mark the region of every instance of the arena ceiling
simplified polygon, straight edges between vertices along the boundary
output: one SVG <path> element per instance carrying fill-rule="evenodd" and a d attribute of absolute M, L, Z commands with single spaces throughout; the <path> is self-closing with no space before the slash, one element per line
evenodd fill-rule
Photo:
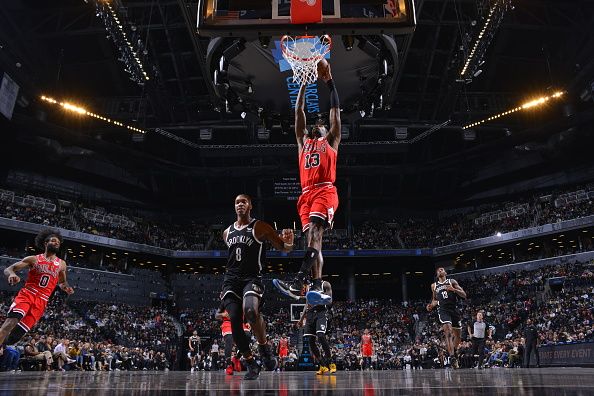
<path fill-rule="evenodd" d="M 6 172 L 18 170 L 87 182 L 98 188 L 114 188 L 129 197 L 153 197 L 156 203 L 178 197 L 180 203 L 212 202 L 241 188 L 248 191 L 258 179 L 297 174 L 295 161 L 292 132 L 276 125 L 267 140 L 258 140 L 257 123 L 242 119 L 237 112 L 226 113 L 214 100 L 205 62 L 208 40 L 195 35 L 196 0 L 121 0 L 129 27 L 146 50 L 144 67 L 152 78 L 140 85 L 131 80 L 116 44 L 106 38 L 106 30 L 93 0 L 69 0 L 57 2 L 10 1 L 0 9 L 1 66 L 20 83 L 28 104 L 17 109 L 5 141 L 16 146 L 4 159 Z M 395 90 L 392 102 L 350 125 L 350 135 L 341 150 L 339 177 L 347 180 L 356 200 L 373 202 L 394 200 L 404 205 L 456 205 L 461 201 L 516 192 L 515 183 L 526 182 L 524 188 L 536 188 L 558 182 L 579 182 L 561 176 L 568 173 L 591 177 L 592 105 L 579 99 L 594 80 L 594 2 L 589 0 L 541 0 L 513 1 L 514 9 L 508 12 L 490 44 L 476 77 L 459 82 L 458 74 L 468 48 L 489 2 L 485 0 L 416 0 L 418 24 L 414 33 L 395 37 L 399 64 L 394 70 Z M 135 141 L 128 130 L 78 119 L 36 101 L 40 93 L 80 103 L 98 113 L 150 131 Z M 571 99 L 534 113 L 517 115 L 475 129 L 475 135 L 464 135 L 460 126 L 515 107 L 532 97 L 566 89 Z M 411 143 L 396 142 L 394 127 L 405 128 Z M 23 164 L 17 160 L 33 151 L 43 162 Z M 200 140 L 200 130 L 212 128 L 212 140 Z"/>

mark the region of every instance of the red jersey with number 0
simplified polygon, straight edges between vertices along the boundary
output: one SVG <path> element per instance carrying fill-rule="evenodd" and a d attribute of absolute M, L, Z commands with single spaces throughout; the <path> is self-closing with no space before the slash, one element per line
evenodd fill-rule
<path fill-rule="evenodd" d="M 326 137 L 322 137 L 316 139 L 306 138 L 304 144 L 302 151 L 300 152 L 299 165 L 301 188 L 304 189 L 312 187 L 318 184 L 327 183 L 334 183 L 336 179 L 336 172 L 337 152 L 329 143 Z"/>
<path fill-rule="evenodd" d="M 26 282 L 25 283 L 25 288 L 37 296 L 47 300 L 49 299 L 58 282 L 61 265 L 61 261 L 57 256 L 53 260 L 49 260 L 42 254 L 36 256 L 36 262 L 29 270 Z"/>
<path fill-rule="evenodd" d="M 288 339 L 284 338 L 281 338 L 279 342 L 279 349 L 282 350 L 288 350 Z"/>

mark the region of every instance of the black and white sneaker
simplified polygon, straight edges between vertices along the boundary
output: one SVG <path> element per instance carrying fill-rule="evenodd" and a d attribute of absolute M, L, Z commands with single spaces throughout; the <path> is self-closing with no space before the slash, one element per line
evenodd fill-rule
<path fill-rule="evenodd" d="M 254 380 L 258 378 L 261 370 L 261 368 L 259 364 L 254 358 L 250 359 L 245 359 L 245 364 L 247 368 L 247 372 L 245 376 L 244 377 L 245 380 Z"/>
<path fill-rule="evenodd" d="M 278 279 L 273 279 L 273 285 L 282 293 L 287 296 L 296 300 L 302 299 L 303 294 L 303 287 L 304 283 L 297 279 L 290 283 L 282 281 Z"/>

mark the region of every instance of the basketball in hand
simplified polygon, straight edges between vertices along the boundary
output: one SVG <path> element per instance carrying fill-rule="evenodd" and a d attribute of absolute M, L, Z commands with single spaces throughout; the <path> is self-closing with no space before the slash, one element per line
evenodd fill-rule
<path fill-rule="evenodd" d="M 328 62 L 324 59 L 322 59 L 318 62 L 317 66 L 318 74 L 318 78 L 319 78 L 326 82 L 332 78 L 331 75 L 330 66 Z"/>

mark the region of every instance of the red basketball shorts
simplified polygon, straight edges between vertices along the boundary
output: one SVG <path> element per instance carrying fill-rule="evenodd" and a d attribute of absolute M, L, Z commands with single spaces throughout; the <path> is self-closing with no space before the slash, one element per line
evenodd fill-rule
<path fill-rule="evenodd" d="M 7 317 L 14 317 L 20 319 L 19 324 L 25 331 L 30 331 L 41 318 L 47 305 L 47 301 L 40 297 L 35 295 L 26 289 L 24 288 L 19 291 L 9 309 Z"/>
<path fill-rule="evenodd" d="M 362 348 L 362 356 L 365 357 L 371 357 L 372 355 L 372 350 L 371 346 L 367 346 L 365 344 Z"/>
<path fill-rule="evenodd" d="M 328 183 L 316 188 L 306 189 L 299 198 L 297 204 L 298 211 L 302 225 L 302 229 L 305 233 L 309 228 L 310 222 L 310 218 L 315 217 L 321 219 L 327 226 L 331 228 L 333 224 L 334 216 L 339 204 L 337 189 L 334 185 Z"/>
<path fill-rule="evenodd" d="M 288 356 L 288 349 L 280 349 L 279 352 L 279 357 L 283 358 Z"/>

